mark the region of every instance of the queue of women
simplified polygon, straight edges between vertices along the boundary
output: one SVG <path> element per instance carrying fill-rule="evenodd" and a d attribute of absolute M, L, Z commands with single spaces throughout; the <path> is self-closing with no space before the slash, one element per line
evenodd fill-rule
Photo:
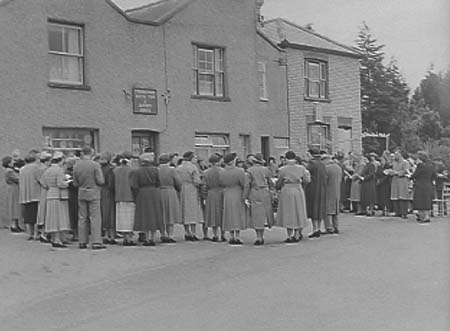
<path fill-rule="evenodd" d="M 425 152 L 418 153 L 414 172 L 398 150 L 392 158 L 385 153 L 380 159 L 372 153 L 368 158 L 345 158 L 341 155 L 332 157 L 315 149 L 310 151 L 310 159 L 304 160 L 291 151 L 287 152 L 281 166 L 275 167 L 273 158 L 268 168 L 261 154 L 249 155 L 245 162 L 238 162 L 234 153 L 223 155 L 214 154 L 209 157 L 207 166 L 198 160 L 194 152 L 188 150 L 180 159 L 177 153 L 161 154 L 157 159 L 153 152 L 145 152 L 139 156 L 139 167 L 131 167 L 131 154 L 127 152 L 116 155 L 105 153 L 95 156 L 91 148 L 86 146 L 79 155 L 66 157 L 60 152 L 31 151 L 22 161 L 17 153 L 2 159 L 7 187 L 7 210 L 12 232 L 22 232 L 19 220 L 23 220 L 29 240 L 39 240 L 58 248 L 65 248 L 70 241 L 79 241 L 79 248 L 84 249 L 89 243 L 94 250 L 119 243 L 115 240 L 121 236 L 123 246 L 135 246 L 134 233 L 138 234 L 137 241 L 144 246 L 155 246 L 158 232 L 161 243 L 175 243 L 174 226 L 180 223 L 184 228 L 184 240 L 198 242 L 197 225 L 201 226 L 204 240 L 242 245 L 241 231 L 248 228 L 256 230 L 256 245 L 264 245 L 264 230 L 273 226 L 286 228 L 286 243 L 295 243 L 303 238 L 302 230 L 312 221 L 313 231 L 308 238 L 318 238 L 323 234 L 339 234 L 338 215 L 349 201 L 358 214 L 365 213 L 370 216 L 375 213 L 375 205 L 385 213 L 392 211 L 398 216 L 406 217 L 410 198 L 408 188 L 409 177 L 416 182 L 411 208 L 418 210 L 418 222 L 429 222 L 432 205 L 433 182 L 436 178 L 436 171 Z"/>
<path fill-rule="evenodd" d="M 342 195 L 341 208 L 350 210 L 359 215 L 374 216 L 377 210 L 384 216 L 400 217 L 406 220 L 409 213 L 414 212 L 419 223 L 429 223 L 433 206 L 433 198 L 442 199 L 443 184 L 448 180 L 448 172 L 441 159 L 431 160 L 427 153 L 420 151 L 412 157 L 398 149 L 393 153 L 386 151 L 379 158 L 375 153 L 371 153 L 366 157 L 350 155 L 347 159 L 340 154 L 338 158 L 344 174 L 342 185 Z M 438 204 L 438 213 L 447 215 L 446 205 Z"/>

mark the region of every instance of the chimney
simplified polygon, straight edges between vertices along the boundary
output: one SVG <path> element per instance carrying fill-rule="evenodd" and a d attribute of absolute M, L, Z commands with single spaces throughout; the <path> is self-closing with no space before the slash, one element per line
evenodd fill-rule
<path fill-rule="evenodd" d="M 262 27 L 264 23 L 264 17 L 265 16 L 261 15 L 261 7 L 263 6 L 264 2 L 264 0 L 255 0 L 256 2 L 256 15 L 257 27 Z"/>

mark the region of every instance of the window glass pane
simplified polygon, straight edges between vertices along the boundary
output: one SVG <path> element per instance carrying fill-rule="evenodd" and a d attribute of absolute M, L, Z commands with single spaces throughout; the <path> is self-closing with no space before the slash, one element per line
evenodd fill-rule
<path fill-rule="evenodd" d="M 223 77 L 223 73 L 216 73 L 216 77 L 215 81 L 216 85 L 216 96 L 224 96 L 224 90 Z"/>
<path fill-rule="evenodd" d="M 73 57 L 53 54 L 50 54 L 50 81 L 59 81 L 82 84 L 82 59 L 77 57 Z"/>
<path fill-rule="evenodd" d="M 198 66 L 200 70 L 205 71 L 212 71 L 213 69 L 213 50 L 199 49 L 198 50 Z"/>
<path fill-rule="evenodd" d="M 320 73 L 321 73 L 321 77 L 319 77 L 323 80 L 326 80 L 327 78 L 327 74 L 326 63 L 322 63 L 320 64 L 321 68 Z"/>
<path fill-rule="evenodd" d="M 216 136 L 211 136 L 212 144 L 214 146 L 227 146 L 229 145 L 227 137 L 222 135 L 214 135 Z"/>
<path fill-rule="evenodd" d="M 318 97 L 319 95 L 319 83 L 317 82 L 311 82 L 310 80 L 309 85 L 309 96 L 314 97 Z"/>
<path fill-rule="evenodd" d="M 207 145 L 207 146 L 211 145 L 211 144 L 210 140 L 208 136 L 195 136 L 195 145 Z"/>
<path fill-rule="evenodd" d="M 326 87 L 326 81 L 321 81 L 320 84 L 320 97 L 322 98 L 326 98 L 327 94 Z"/>
<path fill-rule="evenodd" d="M 56 51 L 61 52 L 63 51 L 63 47 L 62 40 L 63 42 L 62 34 L 63 36 L 62 28 L 58 26 L 53 25 L 49 25 L 48 28 L 48 32 L 49 50 L 52 51 Z"/>
<path fill-rule="evenodd" d="M 214 75 L 200 74 L 198 76 L 198 82 L 199 88 L 198 88 L 200 96 L 201 95 L 214 95 Z"/>
<path fill-rule="evenodd" d="M 65 51 L 71 54 L 80 54 L 81 56 L 81 47 L 80 43 L 81 41 L 80 34 L 80 30 L 75 28 L 65 27 L 64 29 L 65 47 Z"/>
<path fill-rule="evenodd" d="M 320 67 L 318 63 L 309 62 L 308 65 L 309 73 L 308 78 L 309 76 L 310 80 L 319 80 L 320 71 Z"/>
<path fill-rule="evenodd" d="M 215 53 L 214 51 L 215 57 L 215 61 L 214 59 L 215 65 L 215 71 L 222 72 L 223 70 L 223 53 L 222 49 L 215 49 Z"/>

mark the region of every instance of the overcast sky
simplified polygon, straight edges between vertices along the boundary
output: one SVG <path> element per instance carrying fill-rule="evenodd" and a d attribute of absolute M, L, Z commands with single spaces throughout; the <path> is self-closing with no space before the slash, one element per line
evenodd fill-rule
<path fill-rule="evenodd" d="M 381 44 L 386 44 L 385 51 L 387 60 L 392 56 L 397 60 L 403 74 L 410 88 L 415 89 L 426 73 L 431 63 L 433 63 L 436 71 L 444 71 L 450 66 L 450 0 L 316 0 L 312 1 L 294 0 L 265 0 L 262 12 L 266 19 L 282 17 L 301 25 L 313 23 L 313 28 L 318 32 L 342 43 L 352 46 L 361 26 L 362 21 L 366 21 L 374 36 Z"/>

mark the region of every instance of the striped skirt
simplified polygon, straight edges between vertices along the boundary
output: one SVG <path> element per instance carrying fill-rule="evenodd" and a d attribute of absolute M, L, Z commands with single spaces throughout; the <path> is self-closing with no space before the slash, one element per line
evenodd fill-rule
<path fill-rule="evenodd" d="M 116 202 L 116 231 L 121 232 L 132 232 L 134 228 L 135 206 L 135 202 Z"/>

